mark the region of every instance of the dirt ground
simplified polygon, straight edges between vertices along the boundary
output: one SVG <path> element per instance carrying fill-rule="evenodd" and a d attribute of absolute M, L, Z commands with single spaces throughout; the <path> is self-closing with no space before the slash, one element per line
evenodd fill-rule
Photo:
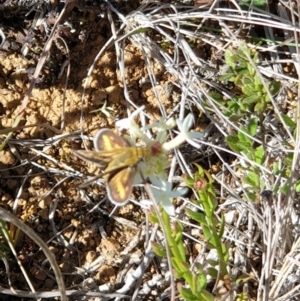
<path fill-rule="evenodd" d="M 113 48 L 103 54 L 97 62 L 88 82 L 83 101 L 83 83 L 87 75 L 87 71 L 93 62 L 99 50 L 110 37 L 111 33 L 107 18 L 101 18 L 98 11 L 85 11 L 74 8 L 72 17 L 75 33 L 71 33 L 67 26 L 61 27 L 61 35 L 55 41 L 24 112 L 18 130 L 14 131 L 11 140 L 0 154 L 0 206 L 10 211 L 17 202 L 16 215 L 33 228 L 47 244 L 54 254 L 63 274 L 67 289 L 96 287 L 106 284 L 112 285 L 114 292 L 121 284 L 120 273 L 128 259 L 126 248 L 135 236 L 141 239 L 133 249 L 135 254 L 142 255 L 145 232 L 145 213 L 136 206 L 131 203 L 117 211 L 115 215 L 131 222 L 135 226 L 129 227 L 107 216 L 114 208 L 109 202 L 99 203 L 106 195 L 105 186 L 91 185 L 87 189 L 86 199 L 77 189 L 85 180 L 78 172 L 85 175 L 93 175 L 98 172 L 93 165 L 84 162 L 72 154 L 72 150 L 80 149 L 84 147 L 80 133 L 93 137 L 100 128 L 115 128 L 115 121 L 127 116 L 127 110 L 120 73 L 116 64 L 116 54 Z M 2 19 L 1 25 L 7 35 L 7 39 L 0 51 L 0 130 L 11 128 L 19 114 L 23 98 L 28 89 L 45 40 L 42 26 L 36 28 L 33 34 L 34 40 L 28 47 L 27 55 L 22 55 L 22 50 L 28 41 L 29 32 L 28 25 L 32 20 L 32 15 L 26 19 L 17 21 L 15 16 Z M 126 77 L 132 101 L 138 106 L 145 105 L 148 113 L 155 117 L 159 117 L 159 110 L 150 84 L 140 84 L 140 80 L 147 75 L 143 57 L 136 47 L 128 42 L 124 55 L 126 67 Z M 21 235 L 18 238 L 17 253 L 37 291 L 47 291 L 57 289 L 56 282 L 43 268 L 45 256 L 28 237 Z M 14 259 L 10 258 L 10 276 L 11 286 L 17 290 L 27 291 L 28 287 Z M 154 64 L 156 75 L 160 82 L 160 89 L 166 89 L 170 80 L 160 65 Z M 85 267 L 101 256 L 103 257 L 100 267 L 90 274 L 84 272 Z M 2 260 L 0 266 L 0 287 L 8 288 L 8 279 Z M 164 92 L 164 105 L 168 111 L 174 105 L 170 96 Z M 102 111 L 92 112 L 101 109 L 105 103 L 111 116 L 107 117 Z M 70 73 L 67 78 L 67 68 L 62 69 L 66 60 L 70 60 Z M 53 238 L 58 231 L 62 234 L 59 239 Z M 87 146 L 93 148 L 92 141 L 86 140 Z M 62 39 L 67 43 L 68 51 L 62 42 Z M 64 116 L 64 128 L 60 122 Z M 62 139 L 58 139 L 59 135 L 67 135 Z M 41 156 L 39 152 L 43 152 L 47 157 Z M 148 295 L 144 300 L 152 300 Z M 3 143 L 5 135 L 1 135 Z"/>
<path fill-rule="evenodd" d="M 124 99 L 124 77 L 132 103 L 139 107 L 144 105 L 150 120 L 158 120 L 161 116 L 159 104 L 150 81 L 147 67 L 151 67 L 157 82 L 153 84 L 161 97 L 161 103 L 167 114 L 180 111 L 182 94 L 187 96 L 185 106 L 195 117 L 194 131 L 202 132 L 208 128 L 206 139 L 198 149 L 187 143 L 180 149 L 187 165 L 196 171 L 195 162 L 215 176 L 218 204 L 222 204 L 222 217 L 231 212 L 230 236 L 235 247 L 230 249 L 230 268 L 236 268 L 237 281 L 227 286 L 225 282 L 207 284 L 207 290 L 232 299 L 231 292 L 242 293 L 242 281 L 237 276 L 247 274 L 247 292 L 255 301 L 259 285 L 265 288 L 265 282 L 259 280 L 262 269 L 267 266 L 263 260 L 265 229 L 262 225 L 265 218 L 256 220 L 257 236 L 253 229 L 253 215 L 243 200 L 248 186 L 244 172 L 252 164 L 246 165 L 243 156 L 235 156 L 229 149 L 225 137 L 236 135 L 255 114 L 249 109 L 249 116 L 233 108 L 232 128 L 230 118 L 217 113 L 215 102 L 206 112 L 205 96 L 208 91 L 222 91 L 225 102 L 242 92 L 231 82 L 223 82 L 220 75 L 228 70 L 223 50 L 231 48 L 231 35 L 226 36 L 220 25 L 235 31 L 242 40 L 253 36 L 253 50 L 264 27 L 250 24 L 211 18 L 205 21 L 203 34 L 209 27 L 219 35 L 193 36 L 187 43 L 192 49 L 193 56 L 184 56 L 189 52 L 182 48 L 177 52 L 153 29 L 142 33 L 176 60 L 178 74 L 183 74 L 188 68 L 179 92 L 175 79 L 148 53 L 151 64 L 147 66 L 142 51 L 130 41 L 134 39 L 130 35 L 124 43 L 124 57 L 125 73 L 121 75 L 116 48 L 112 45 L 96 60 L 98 53 L 113 35 L 111 22 L 106 14 L 107 9 L 101 0 L 78 0 L 54 1 L 30 0 L 26 1 L 0 0 L 0 144 L 6 145 L 0 152 L 0 207 L 12 212 L 40 236 L 54 255 L 62 273 L 70 300 L 99 300 L 101 293 L 113 293 L 124 286 L 130 272 L 137 269 L 144 257 L 154 226 L 148 221 L 149 213 L 131 202 L 113 212 L 114 206 L 108 201 L 105 183 L 92 183 L 81 187 L 89 178 L 102 172 L 96 166 L 75 156 L 73 150 L 94 149 L 92 139 L 101 128 L 109 128 L 116 132 L 116 122 L 136 109 Z M 45 255 L 29 237 L 18 232 L 11 224 L 8 231 L 16 245 L 17 256 L 38 292 L 57 294 L 46 297 L 42 296 L 41 300 L 59 300 L 57 282 Z M 130 301 L 139 286 L 139 300 L 170 300 L 170 271 L 165 260 L 155 256 L 143 274 L 126 293 Z M 27 293 L 31 291 L 15 258 L 8 249 L 6 261 L 0 259 L 0 300 L 16 300 L 13 291 L 27 300 L 37 300 Z M 204 253 L 211 248 L 197 242 L 204 241 L 202 231 L 189 227 L 193 235 L 184 237 L 190 263 L 199 263 Z M 114 3 L 117 10 L 126 16 L 142 3 L 131 1 L 119 1 Z M 35 77 L 53 27 L 56 27 L 52 45 L 40 73 Z M 191 74 L 198 79 L 199 84 L 188 87 L 200 102 L 194 102 L 183 92 Z M 286 33 L 274 25 L 276 38 L 285 46 Z M 271 108 L 266 110 L 266 125 L 278 119 Z M 261 48 L 262 62 L 269 62 L 269 44 Z M 138 187 L 134 187 L 132 195 L 136 201 L 146 192 Z M 221 1 L 219 13 L 223 7 L 236 7 L 234 2 Z M 113 23 L 117 32 L 122 23 L 114 13 Z M 175 35 L 176 25 L 168 36 L 180 40 L 181 31 Z M 264 141 L 265 134 L 256 133 L 254 142 Z M 233 209 L 240 196 L 243 212 Z M 292 67 L 283 70 L 292 77 L 298 78 Z M 175 176 L 182 177 L 180 162 L 176 167 Z M 197 226 L 195 220 L 180 216 L 180 220 L 190 222 Z M 259 200 L 261 196 L 257 183 L 254 196 Z M 57 25 L 58 18 L 66 3 L 66 11 Z M 164 238 L 159 229 L 156 238 L 160 243 Z M 26 104 L 26 98 L 34 80 L 35 84 Z M 282 133 L 279 145 L 289 136 Z M 240 262 L 246 262 L 249 269 L 242 269 Z M 192 59 L 194 55 L 201 62 L 200 67 Z M 275 125 L 270 124 L 269 131 L 272 137 Z M 169 29 L 168 19 L 160 28 Z M 179 208 L 183 199 L 178 198 L 175 205 Z M 192 26 L 197 34 L 198 26 L 196 21 Z M 235 224 L 238 236 L 232 235 Z M 249 248 L 244 246 L 244 241 L 250 241 Z M 94 63 L 91 75 L 87 78 L 88 72 Z M 197 0 L 198 5 L 210 2 Z M 228 196 L 234 196 L 234 203 L 230 204 L 231 200 Z M 0 251 L 5 250 L 0 239 Z M 43 19 L 36 18 L 43 11 Z M 237 105 L 245 98 L 237 98 Z M 281 53 L 290 53 L 286 47 Z M 273 278 L 266 279 L 270 286 Z M 15 7 L 22 2 L 25 6 Z M 195 73 L 189 72 L 195 66 Z M 181 285 L 179 279 L 174 285 Z M 242 236 L 249 231 L 249 236 Z M 238 58 L 235 63 L 240 66 Z M 9 134 L 10 139 L 4 143 Z"/>

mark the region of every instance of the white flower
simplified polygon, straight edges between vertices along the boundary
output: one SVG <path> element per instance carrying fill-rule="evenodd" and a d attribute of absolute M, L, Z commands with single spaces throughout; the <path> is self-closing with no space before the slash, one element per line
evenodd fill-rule
<path fill-rule="evenodd" d="M 197 138 L 201 138 L 203 134 L 199 133 L 196 133 L 188 131 L 191 127 L 193 122 L 193 116 L 190 112 L 187 116 L 182 122 L 178 120 L 176 120 L 177 125 L 180 132 L 175 138 L 168 142 L 163 143 L 162 147 L 165 152 L 167 152 L 177 147 L 183 143 L 184 142 L 191 139 Z"/>
<path fill-rule="evenodd" d="M 152 182 L 151 190 L 155 199 L 158 203 L 161 203 L 165 210 L 169 215 L 173 216 L 175 215 L 175 211 L 174 207 L 172 203 L 172 199 L 182 195 L 186 193 L 186 189 L 176 190 L 172 190 L 172 185 L 171 183 L 167 181 L 163 181 L 159 179 L 155 179 L 157 180 Z"/>
<path fill-rule="evenodd" d="M 185 190 L 172 190 L 172 184 L 167 181 L 167 175 L 166 170 L 169 166 L 169 163 L 167 153 L 181 144 L 186 141 L 202 137 L 202 134 L 189 131 L 193 123 L 193 115 L 189 114 L 183 121 L 175 120 L 179 130 L 179 134 L 175 138 L 168 142 L 166 141 L 167 139 L 168 130 L 175 126 L 174 118 L 167 121 L 160 120 L 151 125 L 141 128 L 136 124 L 133 118 L 143 109 L 141 108 L 136 111 L 128 118 L 121 120 L 115 124 L 119 127 L 124 128 L 129 130 L 133 138 L 132 145 L 136 142 L 136 139 L 140 139 L 150 151 L 148 156 L 144 157 L 138 164 L 138 170 L 135 175 L 134 184 L 138 184 L 142 183 L 146 180 L 148 180 L 152 183 L 151 190 L 158 203 L 161 203 L 164 208 L 169 215 L 174 215 L 175 213 L 174 207 L 171 200 L 185 193 Z M 151 139 L 144 133 L 153 128 L 155 129 L 156 136 L 154 140 Z"/>

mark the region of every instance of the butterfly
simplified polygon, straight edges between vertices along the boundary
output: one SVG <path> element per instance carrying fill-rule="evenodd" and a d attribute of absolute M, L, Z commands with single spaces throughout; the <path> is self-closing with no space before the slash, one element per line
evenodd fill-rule
<path fill-rule="evenodd" d="M 78 150 L 73 153 L 80 158 L 94 163 L 102 168 L 104 172 L 102 176 L 107 180 L 107 192 L 109 200 L 114 204 L 119 205 L 124 205 L 128 200 L 131 194 L 135 176 L 138 170 L 138 163 L 142 160 L 160 151 L 159 145 L 153 143 L 152 147 L 141 147 L 133 146 L 125 139 L 117 135 L 112 131 L 108 129 L 102 129 L 95 135 L 94 142 L 95 151 Z"/>

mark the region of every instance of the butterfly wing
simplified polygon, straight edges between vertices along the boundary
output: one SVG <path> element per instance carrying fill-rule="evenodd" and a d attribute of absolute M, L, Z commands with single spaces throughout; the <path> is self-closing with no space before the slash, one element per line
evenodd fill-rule
<path fill-rule="evenodd" d="M 117 148 L 113 150 L 93 151 L 89 151 L 81 150 L 73 151 L 75 155 L 84 160 L 89 161 L 103 168 L 107 166 L 104 173 L 109 173 L 130 166 L 135 165 L 139 159 L 137 149 L 133 147 L 127 147 L 125 148 Z"/>
<path fill-rule="evenodd" d="M 94 146 L 97 152 L 98 151 L 114 151 L 117 149 L 121 149 L 129 146 L 129 144 L 127 141 L 110 130 L 105 128 L 98 131 L 94 139 Z"/>
<path fill-rule="evenodd" d="M 123 152 L 123 150 L 121 149 L 117 149 L 113 151 L 89 151 L 81 150 L 73 151 L 76 156 L 84 160 L 90 161 L 91 162 L 103 168 L 104 167 L 110 162 L 111 162 L 113 157 L 117 156 Z"/>
<path fill-rule="evenodd" d="M 110 174 L 107 183 L 107 191 L 109 200 L 113 203 L 117 205 L 125 204 L 128 200 L 131 194 L 133 185 L 134 178 L 136 171 L 136 167 L 134 166 L 129 166 L 131 167 L 124 168 L 117 172 Z"/>
<path fill-rule="evenodd" d="M 101 129 L 96 135 L 94 139 L 94 146 L 97 151 L 88 151 L 82 150 L 74 151 L 75 155 L 84 160 L 92 162 L 102 167 L 106 167 L 104 173 L 102 176 L 107 179 L 107 190 L 108 196 L 111 202 L 118 205 L 126 203 L 128 200 L 132 191 L 133 184 L 136 171 L 136 166 L 141 154 L 136 147 L 130 147 L 130 143 L 110 130 L 106 129 Z"/>

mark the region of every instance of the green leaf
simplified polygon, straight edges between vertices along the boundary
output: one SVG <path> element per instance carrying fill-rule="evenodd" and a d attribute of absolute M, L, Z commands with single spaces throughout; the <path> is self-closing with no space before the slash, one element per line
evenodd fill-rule
<path fill-rule="evenodd" d="M 273 96 L 277 95 L 280 89 L 281 85 L 282 84 L 278 81 L 271 81 L 269 84 L 269 89 L 272 95 Z"/>
<path fill-rule="evenodd" d="M 237 278 L 235 282 L 238 284 L 240 283 L 244 283 L 246 279 L 247 280 L 252 278 L 248 275 L 244 274 L 243 274 Z"/>
<path fill-rule="evenodd" d="M 238 143 L 239 139 L 237 137 L 230 135 L 226 137 L 225 140 L 229 146 L 232 150 L 239 153 L 242 149 L 240 149 L 239 145 L 238 147 Z"/>
<path fill-rule="evenodd" d="M 233 122 L 237 122 L 238 121 L 244 117 L 244 114 L 233 114 L 229 116 L 229 120 Z"/>
<path fill-rule="evenodd" d="M 210 267 L 207 269 L 207 274 L 210 275 L 213 279 L 217 279 L 218 277 L 218 270 L 214 268 Z M 216 265 L 218 264 L 217 262 Z"/>
<path fill-rule="evenodd" d="M 227 115 L 229 116 L 234 113 L 237 112 L 239 112 L 241 110 L 240 103 L 229 102 L 227 105 L 228 105 L 228 109 L 229 113 Z"/>
<path fill-rule="evenodd" d="M 182 231 L 183 233 L 183 228 L 182 224 L 178 221 L 174 223 L 174 228 L 176 232 L 175 239 L 174 237 L 175 242 L 177 245 L 177 249 L 175 254 L 174 255 L 178 256 L 179 254 L 181 260 L 184 262 L 186 262 L 186 258 L 185 249 L 183 242 L 183 236 Z"/>
<path fill-rule="evenodd" d="M 262 145 L 258 147 L 255 150 L 254 154 L 255 162 L 259 164 L 263 164 L 265 160 L 265 152 L 263 147 Z"/>
<path fill-rule="evenodd" d="M 194 187 L 195 179 L 192 178 L 188 176 L 185 177 L 185 181 L 186 185 L 190 188 L 193 188 Z"/>
<path fill-rule="evenodd" d="M 291 154 L 287 154 L 287 155 L 284 159 L 283 161 L 286 166 L 291 167 L 292 165 L 293 158 L 293 154 L 289 153 Z"/>
<path fill-rule="evenodd" d="M 209 301 L 214 301 L 215 299 L 213 295 L 206 290 L 202 290 L 200 294 L 200 296 L 204 299 L 202 300 Z"/>
<path fill-rule="evenodd" d="M 274 162 L 273 165 L 273 171 L 274 175 L 278 175 L 279 173 L 279 163 L 278 162 Z"/>
<path fill-rule="evenodd" d="M 205 175 L 204 169 L 200 166 L 202 165 L 196 164 L 194 165 L 197 166 L 198 172 L 198 174 L 197 175 L 203 178 Z"/>
<path fill-rule="evenodd" d="M 204 273 L 200 273 L 198 274 L 194 274 L 193 277 L 193 286 L 192 288 L 193 292 L 198 293 L 204 289 L 205 289 L 207 285 L 207 281 L 206 277 Z"/>
<path fill-rule="evenodd" d="M 299 193 L 300 191 L 300 180 L 296 182 L 296 188 L 295 188 L 297 193 Z"/>
<path fill-rule="evenodd" d="M 213 234 L 208 226 L 204 226 L 202 223 L 202 230 L 205 237 L 213 247 L 215 247 L 215 243 L 214 241 Z"/>
<path fill-rule="evenodd" d="M 289 186 L 286 182 L 281 188 L 280 190 L 283 194 L 287 194 L 289 189 Z"/>
<path fill-rule="evenodd" d="M 254 188 L 259 189 L 260 187 L 260 177 L 258 173 L 259 172 L 250 171 L 249 170 L 245 179 L 245 182 L 250 185 Z"/>
<path fill-rule="evenodd" d="M 179 279 L 183 279 L 184 277 L 183 278 L 185 271 L 186 270 L 181 270 L 179 265 L 179 261 L 178 261 L 174 258 L 172 256 L 171 261 L 171 262 L 173 269 L 173 271 L 175 278 Z"/>
<path fill-rule="evenodd" d="M 222 74 L 220 77 L 220 79 L 221 81 L 225 81 L 234 82 L 236 78 L 236 74 L 228 71 L 227 72 L 226 74 Z"/>
<path fill-rule="evenodd" d="M 242 79 L 244 79 L 244 76 L 249 74 L 249 72 L 247 68 L 247 63 L 240 60 L 241 61 L 237 61 L 237 64 L 235 70 L 238 74 L 237 79 L 236 81 L 239 87 L 241 87 L 243 86 Z"/>
<path fill-rule="evenodd" d="M 188 288 L 180 287 L 182 288 L 178 288 L 180 294 L 184 300 L 193 301 L 202 301 L 202 300 L 204 301 L 205 299 L 202 299 L 199 295 L 199 297 L 194 295 L 191 290 L 192 289 L 186 289 Z"/>
<path fill-rule="evenodd" d="M 247 140 L 241 141 L 238 142 L 237 145 L 241 150 L 242 151 L 246 152 L 247 154 L 250 150 L 251 152 L 252 147 L 252 143 L 251 139 L 247 137 L 248 138 L 248 142 Z M 244 137 L 246 137 L 245 134 Z"/>
<path fill-rule="evenodd" d="M 155 254 L 161 257 L 166 257 L 167 255 L 165 248 L 163 245 L 159 244 L 156 242 L 151 242 L 152 246 L 152 248 Z"/>
<path fill-rule="evenodd" d="M 229 258 L 229 254 L 230 242 L 225 242 L 227 243 L 222 243 L 222 248 L 223 258 L 226 263 L 228 262 Z"/>
<path fill-rule="evenodd" d="M 297 128 L 296 127 L 296 123 L 288 116 L 284 114 L 281 114 L 281 116 L 285 124 L 289 127 L 293 129 Z"/>
<path fill-rule="evenodd" d="M 253 96 L 253 92 L 248 92 L 250 93 L 248 97 L 243 98 L 243 103 L 244 105 L 248 105 L 249 106 L 253 104 L 257 104 L 260 103 L 261 97 L 260 95 L 254 94 Z M 246 92 L 245 94 L 247 95 Z"/>
<path fill-rule="evenodd" d="M 248 62 L 247 67 L 249 74 L 252 79 L 252 83 L 255 84 L 256 79 L 258 79 L 257 75 L 256 77 L 255 74 L 256 76 L 256 71 L 255 69 L 250 62 Z M 254 78 L 254 82 L 253 80 Z"/>
<path fill-rule="evenodd" d="M 247 192 L 243 198 L 245 201 L 249 201 L 250 200 L 251 202 L 255 202 L 256 200 L 256 194 L 252 192 Z"/>
<path fill-rule="evenodd" d="M 184 277 L 188 283 L 190 283 L 192 279 L 192 274 L 190 270 L 190 265 L 188 263 L 184 262 L 183 262 L 179 259 L 173 258 L 173 260 L 174 266 L 178 267 L 176 269 L 182 273 L 186 274 L 185 275 L 185 277 Z"/>
<path fill-rule="evenodd" d="M 219 235 L 218 233 L 219 238 L 223 238 L 222 237 L 224 233 L 225 225 L 225 219 L 223 213 L 221 216 L 221 222 L 220 226 Z"/>
<path fill-rule="evenodd" d="M 215 195 L 212 194 L 208 192 L 206 195 L 207 195 L 207 201 L 209 205 L 210 213 L 213 213 L 217 206 L 218 206 L 218 202 L 215 196 Z M 208 214 L 207 211 L 206 214 Z"/>
<path fill-rule="evenodd" d="M 251 138 L 250 138 L 243 132 L 248 133 L 248 131 L 245 127 L 241 127 L 240 131 L 238 131 L 238 137 L 239 141 L 237 142 L 246 143 L 247 143 L 247 146 L 252 145 L 252 142 Z"/>
<path fill-rule="evenodd" d="M 258 120 L 257 118 L 254 118 L 250 119 L 250 120 L 248 124 L 248 132 L 251 136 L 255 136 L 256 132 L 257 133 L 258 124 Z"/>
<path fill-rule="evenodd" d="M 155 212 L 153 211 L 154 212 L 150 212 L 149 217 L 150 222 L 154 223 L 159 224 L 159 220 Z"/>
<path fill-rule="evenodd" d="M 264 0 L 253 0 L 253 2 L 250 0 L 243 0 L 240 2 L 240 6 L 241 4 L 242 8 L 244 8 L 243 6 L 249 7 L 249 5 L 253 3 L 253 6 L 258 7 L 256 8 L 264 9 L 266 5 L 266 1 Z"/>
<path fill-rule="evenodd" d="M 242 91 L 245 95 L 247 95 L 250 100 L 247 101 L 247 100 L 244 101 L 244 103 L 246 102 L 246 103 L 252 103 L 255 102 L 255 100 L 254 101 L 253 100 L 252 101 L 250 101 L 251 100 L 251 98 L 249 98 L 249 97 L 251 97 L 251 96 L 256 96 L 257 92 L 253 84 L 247 84 L 247 85 L 245 85 L 242 87 Z M 247 99 L 247 98 L 246 98 Z"/>
<path fill-rule="evenodd" d="M 204 214 L 200 212 L 195 212 L 191 210 L 186 208 L 187 209 L 185 209 L 188 216 L 189 216 L 195 221 L 201 224 L 202 225 L 206 225 L 207 227 L 207 223 L 205 214 Z"/>
<path fill-rule="evenodd" d="M 214 92 L 210 92 L 209 95 L 211 97 L 220 104 L 223 105 L 225 105 L 226 102 L 223 97 L 222 94 L 212 91 Z"/>
<path fill-rule="evenodd" d="M 229 50 L 226 50 L 224 56 L 226 64 L 227 65 L 232 68 L 234 69 L 236 64 L 236 59 L 234 55 L 233 51 Z"/>
<path fill-rule="evenodd" d="M 266 107 L 266 103 L 264 102 L 259 102 L 261 103 L 257 103 L 254 108 L 254 111 L 258 113 L 259 114 L 263 113 L 265 111 Z"/>

